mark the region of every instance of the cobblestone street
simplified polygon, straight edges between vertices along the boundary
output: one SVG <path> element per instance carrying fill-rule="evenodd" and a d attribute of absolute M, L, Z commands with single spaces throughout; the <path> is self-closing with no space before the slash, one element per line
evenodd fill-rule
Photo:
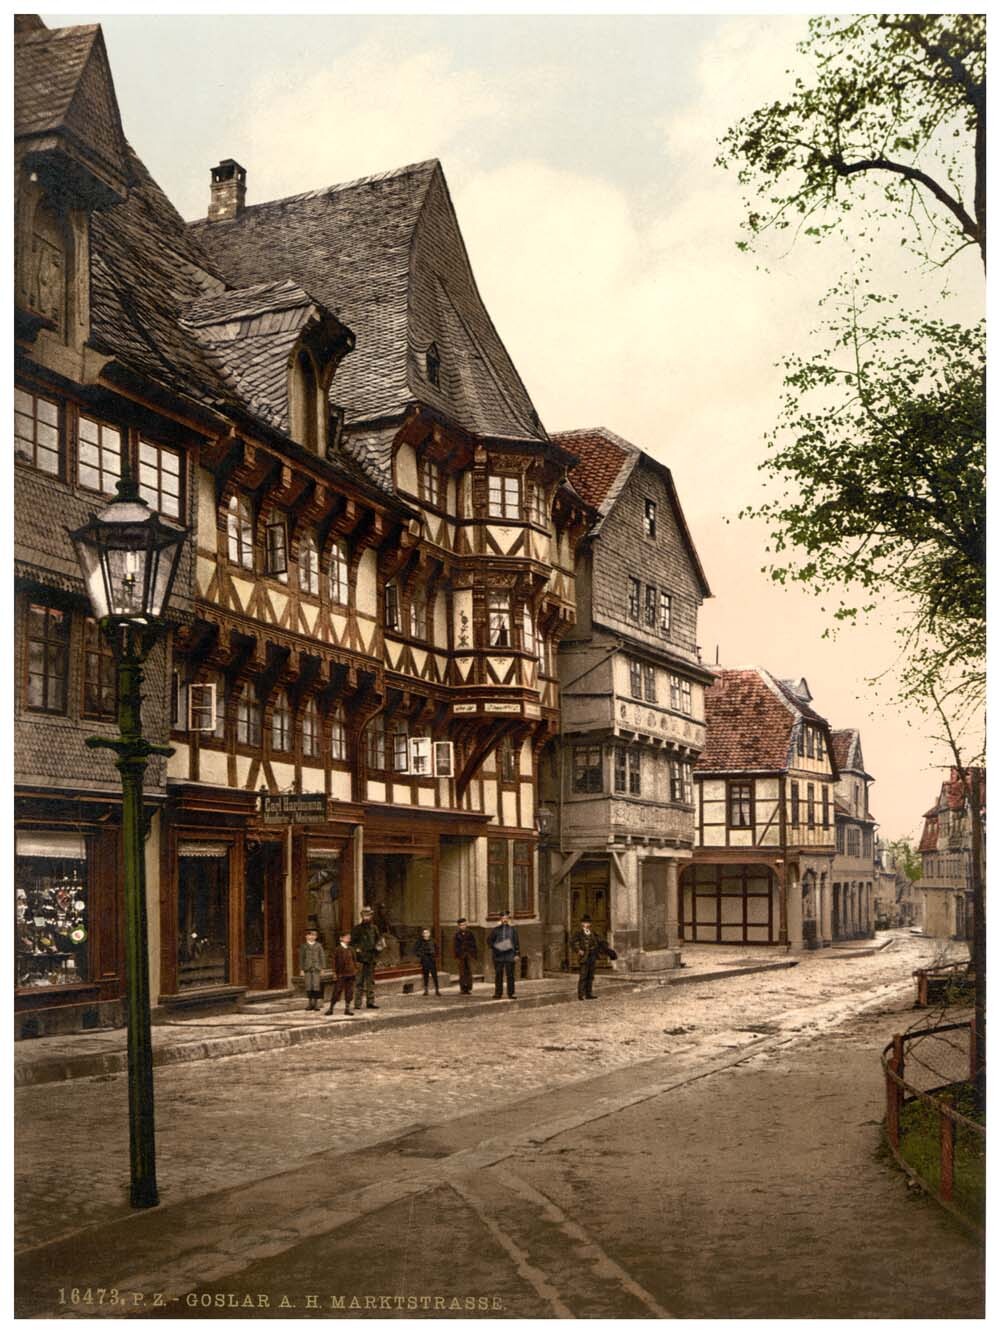
<path fill-rule="evenodd" d="M 606 982 L 598 1004 L 569 1003 L 523 1012 L 507 1001 L 464 1021 L 360 1032 L 349 1040 L 170 1067 L 157 1074 L 158 1163 L 163 1214 L 171 1205 L 294 1170 L 323 1154 L 360 1154 L 380 1143 L 489 1111 L 497 1132 L 536 1121 L 578 1101 L 572 1085 L 618 1075 L 617 1089 L 641 1080 L 649 1069 L 678 1078 L 769 1039 L 794 1043 L 817 1035 L 862 1007 L 901 1006 L 901 1026 L 910 1023 L 911 969 L 931 958 L 931 942 L 903 935 L 887 950 L 867 957 L 810 954 L 792 969 L 673 987 L 624 987 Z M 118 1218 L 135 1220 L 126 1203 L 127 1133 L 124 1078 L 115 1075 L 23 1088 L 17 1094 L 17 1244 L 22 1250 Z M 67 1170 L 68 1162 L 86 1163 L 86 1170 Z M 872 1068 L 877 1068 L 878 1050 L 871 1048 Z"/>

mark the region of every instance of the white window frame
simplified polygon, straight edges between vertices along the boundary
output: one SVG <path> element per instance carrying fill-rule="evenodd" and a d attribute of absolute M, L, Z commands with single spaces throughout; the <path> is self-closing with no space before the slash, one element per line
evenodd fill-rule
<path fill-rule="evenodd" d="M 450 741 L 432 741 L 433 759 L 433 769 L 435 777 L 449 779 L 455 777 L 454 760 L 454 744 Z"/>
<path fill-rule="evenodd" d="M 214 733 L 217 725 L 216 708 L 216 683 L 192 682 L 187 686 L 187 728 L 189 732 Z"/>
<path fill-rule="evenodd" d="M 519 474 L 490 473 L 488 480 L 488 515 L 495 518 L 520 520 L 522 513 L 522 480 Z"/>

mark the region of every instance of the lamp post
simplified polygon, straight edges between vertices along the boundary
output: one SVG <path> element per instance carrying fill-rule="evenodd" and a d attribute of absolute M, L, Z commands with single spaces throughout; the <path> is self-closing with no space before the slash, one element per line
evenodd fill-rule
<path fill-rule="evenodd" d="M 142 666 L 163 628 L 162 618 L 175 577 L 187 529 L 163 521 L 140 497 L 135 481 L 124 470 L 113 502 L 81 528 L 70 532 L 95 620 L 109 640 L 117 665 L 119 738 L 88 737 L 87 746 L 114 750 L 123 790 L 122 821 L 124 876 L 126 988 L 131 1185 L 130 1198 L 133 1208 L 153 1207 L 158 1203 L 155 1163 L 155 1142 L 143 822 L 143 783 L 149 755 L 172 755 L 172 748 L 147 741 L 142 734 L 141 711 Z"/>

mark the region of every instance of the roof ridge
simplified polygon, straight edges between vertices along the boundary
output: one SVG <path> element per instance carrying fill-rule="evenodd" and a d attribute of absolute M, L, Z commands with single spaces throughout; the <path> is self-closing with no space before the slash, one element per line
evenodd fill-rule
<path fill-rule="evenodd" d="M 42 27 L 14 33 L 15 42 L 25 43 L 52 40 L 88 33 L 100 32 L 101 24 L 90 24 L 70 25 L 57 28 Z"/>
<path fill-rule="evenodd" d="M 578 427 L 563 431 L 555 431 L 550 434 L 550 438 L 557 439 L 561 436 L 568 437 L 576 437 L 600 435 L 629 453 L 646 454 L 647 457 L 651 457 L 639 446 L 619 435 L 608 427 L 602 426 Z"/>
<path fill-rule="evenodd" d="M 320 198 L 359 187 L 401 177 L 428 168 L 440 168 L 440 161 L 436 158 L 430 158 L 393 169 L 297 193 L 244 206 L 239 218 L 226 220 L 238 221 L 249 213 L 269 208 Z M 208 222 L 207 216 L 189 221 L 187 226 L 198 226 Z M 219 225 L 214 221 L 213 226 Z"/>

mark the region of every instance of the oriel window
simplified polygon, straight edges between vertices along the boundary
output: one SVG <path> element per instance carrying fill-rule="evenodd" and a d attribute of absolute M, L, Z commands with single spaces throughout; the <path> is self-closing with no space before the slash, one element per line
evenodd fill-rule
<path fill-rule="evenodd" d="M 604 788 L 602 766 L 602 750 L 600 746 L 574 746 L 573 751 L 573 792 L 581 794 L 600 794 Z"/>
<path fill-rule="evenodd" d="M 521 519 L 521 477 L 516 475 L 494 475 L 489 476 L 488 497 L 488 516 L 512 519 Z"/>
<path fill-rule="evenodd" d="M 505 591 L 489 591 L 487 600 L 488 618 L 488 634 L 490 646 L 506 648 L 511 647 L 511 601 L 510 592 Z"/>

